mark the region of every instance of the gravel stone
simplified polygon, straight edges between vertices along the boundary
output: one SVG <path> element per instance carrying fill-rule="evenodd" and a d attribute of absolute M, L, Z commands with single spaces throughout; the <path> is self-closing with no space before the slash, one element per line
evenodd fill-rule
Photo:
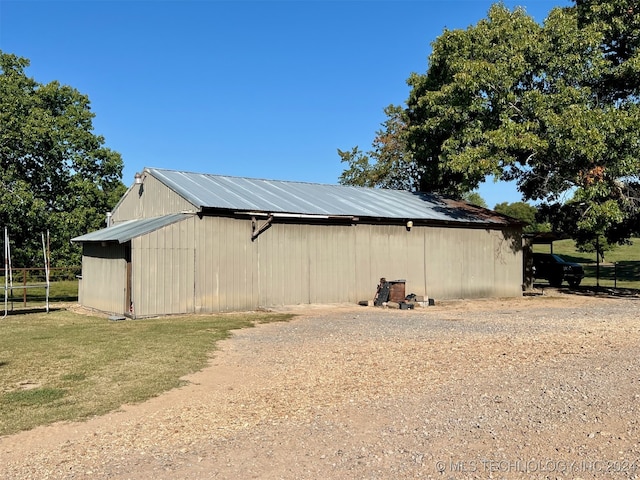
<path fill-rule="evenodd" d="M 545 290 L 545 295 L 522 298 L 440 302 L 431 307 L 402 310 L 344 305 L 287 307 L 279 310 L 300 314 L 294 321 L 241 330 L 220 344 L 207 369 L 187 377 L 189 384 L 143 403 L 83 422 L 57 424 L 0 438 L 0 479 L 305 479 L 328 478 L 363 479 L 415 478 L 436 479 L 489 478 L 640 478 L 640 299 L 569 295 Z"/>

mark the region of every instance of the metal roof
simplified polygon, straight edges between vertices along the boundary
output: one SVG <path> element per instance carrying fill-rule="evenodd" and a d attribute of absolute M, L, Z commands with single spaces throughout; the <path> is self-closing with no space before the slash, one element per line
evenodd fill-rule
<path fill-rule="evenodd" d="M 153 168 L 145 168 L 144 172 L 151 175 L 200 209 L 220 209 L 238 212 L 261 212 L 273 214 L 292 214 L 316 216 L 342 216 L 384 219 L 414 220 L 505 225 L 519 223 L 513 219 L 470 204 L 425 193 L 362 187 L 246 178 L 187 172 Z"/>
<path fill-rule="evenodd" d="M 128 221 L 74 238 L 70 241 L 79 243 L 88 242 L 113 242 L 124 243 L 132 239 L 159 229 L 163 227 L 179 221 L 187 217 L 189 214 L 178 213 L 159 217 L 150 218 Z"/>

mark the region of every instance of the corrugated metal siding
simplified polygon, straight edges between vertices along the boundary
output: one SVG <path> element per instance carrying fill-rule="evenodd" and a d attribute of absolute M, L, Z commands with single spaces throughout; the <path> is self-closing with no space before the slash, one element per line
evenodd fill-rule
<path fill-rule="evenodd" d="M 168 188 L 151 175 L 146 175 L 144 183 L 140 185 L 133 185 L 127 192 L 113 210 L 111 220 L 114 224 L 129 220 L 154 217 L 187 211 L 197 211 L 197 208 L 180 195 Z"/>
<path fill-rule="evenodd" d="M 121 315 L 125 313 L 126 266 L 125 253 L 128 244 L 119 245 L 111 243 L 104 246 L 94 243 L 83 245 L 82 274 L 82 290 L 80 294 L 82 305 L 102 311 Z"/>
<path fill-rule="evenodd" d="M 353 302 L 372 298 L 379 279 L 384 276 L 389 280 L 406 279 L 406 292 L 442 299 L 520 295 L 521 255 L 499 231 L 424 227 L 415 227 L 409 232 L 404 227 L 377 225 L 312 225 L 274 224 L 251 243 L 251 224 L 249 220 L 205 216 L 197 227 L 196 266 L 196 311 L 229 311 L 284 304 Z"/>
<path fill-rule="evenodd" d="M 196 311 L 228 311 L 254 308 L 261 306 L 290 304 L 350 301 L 355 296 L 354 237 L 348 233 L 352 227 L 312 225 L 273 225 L 255 241 L 251 242 L 251 224 L 248 220 L 214 217 L 203 217 L 201 230 L 198 235 L 196 295 L 198 299 Z"/>
<path fill-rule="evenodd" d="M 303 240 L 308 249 L 309 258 L 308 281 L 309 299 L 310 303 L 327 303 L 327 298 L 334 298 L 336 302 L 348 302 L 353 296 L 355 292 L 354 245 L 355 228 L 347 226 L 305 226 L 306 234 Z M 288 232 L 283 230 L 283 248 L 286 248 L 286 239 Z M 287 230 L 293 227 L 286 225 Z M 290 265 L 290 268 L 295 268 L 295 265 Z"/>
<path fill-rule="evenodd" d="M 516 296 L 521 295 L 522 261 L 517 231 L 503 233 L 497 230 L 433 227 L 413 227 L 410 232 L 401 226 L 360 224 L 354 225 L 332 225 L 276 223 L 251 242 L 251 219 L 194 216 L 132 240 L 132 297 L 136 317 L 166 314 L 247 310 L 263 306 L 315 303 L 356 302 L 373 298 L 380 276 L 391 280 L 406 279 L 406 292 L 438 299 Z M 98 259 L 88 255 L 84 257 L 83 304 L 107 311 L 121 312 L 124 303 L 125 273 L 124 250 L 115 250 L 106 258 L 106 248 Z M 84 252 L 105 247 L 87 244 Z"/>
<path fill-rule="evenodd" d="M 251 226 L 249 221 L 218 217 L 206 217 L 198 221 L 196 237 L 196 302 L 195 311 L 227 311 L 247 309 L 257 306 L 256 298 L 258 293 L 256 254 L 251 247 Z"/>
<path fill-rule="evenodd" d="M 132 299 L 135 316 L 146 316 L 194 312 L 195 306 L 195 260 L 194 217 L 132 240 Z"/>
<path fill-rule="evenodd" d="M 508 239 L 500 230 L 433 228 L 425 228 L 426 273 L 428 292 L 428 296 L 441 299 L 462 298 L 473 298 L 517 296 L 521 295 L 522 257 L 517 236 Z"/>
<path fill-rule="evenodd" d="M 494 269 L 494 287 L 498 296 L 514 296 L 522 293 L 523 283 L 523 272 L 524 256 L 522 245 L 521 232 L 514 228 L 501 231 L 492 231 L 495 261 L 493 265 Z M 515 263 L 519 264 L 520 269 L 516 267 Z"/>

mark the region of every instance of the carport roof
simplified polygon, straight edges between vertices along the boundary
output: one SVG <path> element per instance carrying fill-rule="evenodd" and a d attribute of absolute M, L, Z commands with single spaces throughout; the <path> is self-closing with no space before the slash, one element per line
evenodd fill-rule
<path fill-rule="evenodd" d="M 188 214 L 179 213 L 158 217 L 150 218 L 126 221 L 113 226 L 73 238 L 71 241 L 76 243 L 93 242 L 111 242 L 124 243 L 139 236 L 149 233 L 186 218 Z"/>
<path fill-rule="evenodd" d="M 246 178 L 207 174 L 152 168 L 145 168 L 144 173 L 152 176 L 180 195 L 201 210 L 213 209 L 237 212 L 261 212 L 271 214 L 283 214 L 337 217 L 362 217 L 379 219 L 414 220 L 471 224 L 520 225 L 519 221 L 484 208 L 477 207 L 466 202 L 454 200 L 427 193 L 364 187 Z"/>

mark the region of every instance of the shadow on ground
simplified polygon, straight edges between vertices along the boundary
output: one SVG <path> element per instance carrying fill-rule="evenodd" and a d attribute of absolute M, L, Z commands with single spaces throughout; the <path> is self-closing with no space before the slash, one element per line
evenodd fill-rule
<path fill-rule="evenodd" d="M 622 288 L 589 286 L 567 287 L 569 286 L 553 287 L 545 283 L 535 283 L 534 288 L 542 291 L 547 290 L 554 290 L 566 294 L 570 294 L 588 296 L 626 297 L 640 297 L 640 289 L 626 288 Z"/>
<path fill-rule="evenodd" d="M 33 314 L 38 313 L 40 314 L 46 312 L 46 309 L 43 305 L 42 307 L 24 308 L 15 308 L 7 312 L 7 317 L 14 315 L 18 315 Z M 52 312 L 66 309 L 62 307 L 49 307 L 49 312 Z M 4 314 L 4 310 L 0 310 L 0 319 Z"/>

